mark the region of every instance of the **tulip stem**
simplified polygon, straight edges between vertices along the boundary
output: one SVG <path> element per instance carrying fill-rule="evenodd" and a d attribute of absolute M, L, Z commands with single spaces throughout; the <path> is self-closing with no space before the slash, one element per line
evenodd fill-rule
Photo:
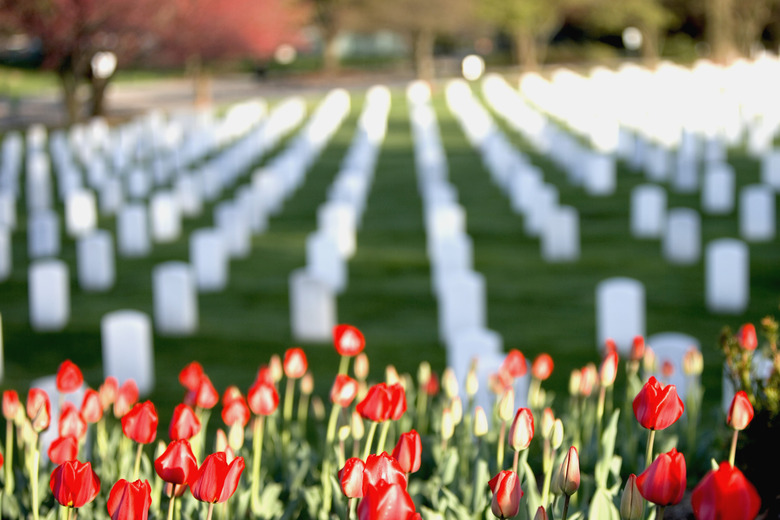
<path fill-rule="evenodd" d="M 513 471 L 517 474 L 518 474 L 518 470 L 519 462 L 520 451 L 515 451 L 513 461 Z"/>
<path fill-rule="evenodd" d="M 382 428 L 381 430 L 376 452 L 381 454 L 384 450 L 387 437 L 390 425 L 391 425 L 391 421 L 387 420 L 382 424 Z"/>
<path fill-rule="evenodd" d="M 345 520 L 350 520 L 351 514 L 352 500 L 349 496 L 347 499 L 346 512 Z"/>
<path fill-rule="evenodd" d="M 653 460 L 653 447 L 656 430 L 650 430 L 649 433 L 647 446 L 646 453 L 645 468 L 649 467 Z"/>
<path fill-rule="evenodd" d="M 290 440 L 290 432 L 292 416 L 293 402 L 294 398 L 295 380 L 291 378 L 287 378 L 283 414 L 285 428 L 282 433 L 282 455 L 284 456 L 288 444 Z"/>
<path fill-rule="evenodd" d="M 364 448 L 362 460 L 365 462 L 367 458 L 371 451 L 371 446 L 373 442 L 373 438 L 377 429 L 378 423 L 372 420 L 369 430 L 368 434 Z"/>
<path fill-rule="evenodd" d="M 177 484 L 173 483 L 172 486 L 171 490 L 171 494 L 168 511 L 167 520 L 173 520 L 174 512 L 174 503 L 175 501 Z"/>
<path fill-rule="evenodd" d="M 500 432 L 498 441 L 497 454 L 497 467 L 499 472 L 503 466 L 504 454 L 504 441 L 506 433 L 506 421 L 502 420 Z"/>
<path fill-rule="evenodd" d="M 5 462 L 4 466 L 5 476 L 4 482 L 5 492 L 9 494 L 13 494 L 14 487 L 13 472 L 13 442 L 14 426 L 12 420 L 7 420 L 5 450 Z"/>
<path fill-rule="evenodd" d="M 264 416 L 259 416 L 255 419 L 253 438 L 253 453 L 251 491 L 251 507 L 253 514 L 257 514 L 259 510 L 260 469 L 261 457 L 262 457 L 263 439 L 264 427 L 263 429 Z"/>
<path fill-rule="evenodd" d="M 40 455 L 38 445 L 38 434 L 33 434 L 32 445 L 31 463 L 30 470 L 31 498 L 33 513 L 33 520 L 39 520 L 39 507 L 38 484 L 39 459 Z"/>
<path fill-rule="evenodd" d="M 597 454 L 597 458 L 600 458 L 601 452 L 601 439 L 603 431 L 603 425 L 602 425 L 605 407 L 606 396 L 607 386 L 601 386 L 598 399 L 596 415 L 597 427 L 597 435 L 596 442 Z"/>
<path fill-rule="evenodd" d="M 210 502 L 208 508 L 206 520 L 211 520 L 212 518 L 213 511 L 214 507 L 214 502 Z"/>
<path fill-rule="evenodd" d="M 327 429 L 326 438 L 326 452 L 324 455 L 326 458 L 330 456 L 330 450 L 334 440 L 335 439 L 336 429 L 338 421 L 338 416 L 341 409 L 339 405 L 334 403 L 330 415 Z"/>
<path fill-rule="evenodd" d="M 529 387 L 528 394 L 528 401 L 531 408 L 535 410 L 541 407 L 541 403 L 538 402 L 538 398 L 541 387 L 541 380 L 534 377 L 532 377 Z"/>
<path fill-rule="evenodd" d="M 734 467 L 735 463 L 736 450 L 737 446 L 738 436 L 739 430 L 734 430 L 732 437 L 729 456 L 729 462 L 730 466 Z"/>
<path fill-rule="evenodd" d="M 349 356 L 341 355 L 341 357 L 339 365 L 339 369 L 338 373 L 339 375 L 343 374 L 347 374 L 349 366 L 350 357 Z"/>
<path fill-rule="evenodd" d="M 570 499 L 570 495 L 565 495 L 564 505 L 561 518 L 562 520 L 566 520 L 568 513 Z"/>
<path fill-rule="evenodd" d="M 656 517 L 656 520 L 662 520 L 664 516 L 665 508 L 665 506 L 657 505 Z"/>
<path fill-rule="evenodd" d="M 138 443 L 137 451 L 134 466 L 133 480 L 138 480 L 140 471 L 140 466 L 143 448 L 143 444 Z"/>

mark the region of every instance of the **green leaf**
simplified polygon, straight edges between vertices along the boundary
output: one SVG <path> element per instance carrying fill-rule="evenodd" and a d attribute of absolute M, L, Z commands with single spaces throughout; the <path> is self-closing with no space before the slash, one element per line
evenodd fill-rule
<path fill-rule="evenodd" d="M 601 440 L 601 456 L 596 465 L 594 474 L 596 483 L 598 489 L 606 489 L 610 469 L 613 463 L 613 459 L 615 444 L 617 433 L 617 426 L 620 410 L 614 410 L 602 435 Z"/>
<path fill-rule="evenodd" d="M 490 479 L 488 464 L 486 460 L 482 458 L 477 460 L 475 468 L 475 476 L 474 489 L 473 506 L 476 511 L 481 511 L 488 507 L 490 501 L 488 487 L 488 483 Z"/>
<path fill-rule="evenodd" d="M 442 484 L 447 485 L 452 483 L 456 476 L 458 468 L 459 458 L 457 451 L 454 449 L 449 449 L 445 452 L 444 463 L 441 469 Z"/>
<path fill-rule="evenodd" d="M 538 485 L 532 469 L 526 460 L 523 465 L 523 483 L 522 488 L 525 492 L 525 496 L 527 501 L 529 515 L 532 519 L 541 503 L 541 497 L 538 489 Z"/>
<path fill-rule="evenodd" d="M 620 520 L 620 515 L 618 509 L 614 504 L 610 495 L 603 489 L 597 489 L 592 499 L 589 510 L 589 518 L 604 520 Z"/>

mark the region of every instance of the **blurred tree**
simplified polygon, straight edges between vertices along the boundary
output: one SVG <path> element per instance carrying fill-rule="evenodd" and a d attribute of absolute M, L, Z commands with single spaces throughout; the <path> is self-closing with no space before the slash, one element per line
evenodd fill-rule
<path fill-rule="evenodd" d="M 313 21 L 320 30 L 323 47 L 323 69 L 325 73 L 331 75 L 337 73 L 341 66 L 339 53 L 337 45 L 338 39 L 345 30 L 361 26 L 361 18 L 359 14 L 364 7 L 365 0 L 310 0 Z"/>

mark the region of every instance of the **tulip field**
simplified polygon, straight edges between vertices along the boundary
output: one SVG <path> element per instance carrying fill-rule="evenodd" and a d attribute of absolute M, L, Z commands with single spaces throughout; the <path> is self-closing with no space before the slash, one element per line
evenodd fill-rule
<path fill-rule="evenodd" d="M 184 334 L 153 333 L 153 389 L 142 393 L 134 382 L 106 377 L 101 359 L 101 318 L 108 312 L 129 308 L 153 315 L 152 269 L 162 262 L 189 258 L 187 235 L 210 223 L 217 201 L 206 202 L 202 214 L 182 219 L 182 239 L 156 244 L 144 258 L 117 258 L 115 284 L 104 293 L 79 289 L 73 274 L 68 324 L 58 331 L 39 332 L 30 325 L 24 211 L 12 236 L 14 270 L 0 285 L 3 410 L 7 430 L 3 436 L 0 505 L 3 518 L 46 519 L 395 519 L 752 519 L 763 513 L 776 514 L 771 485 L 756 479 L 755 430 L 772 425 L 777 412 L 777 369 L 764 379 L 757 376 L 753 357 L 778 368 L 777 325 L 764 317 L 777 311 L 779 282 L 777 241 L 750 243 L 750 300 L 741 313 L 717 313 L 706 310 L 704 259 L 684 265 L 664 261 L 659 240 L 636 239 L 629 230 L 631 192 L 646 179 L 625 161 L 616 161 L 616 188 L 609 196 L 592 196 L 569 182 L 555 151 L 544 153 L 511 125 L 476 82 L 468 85 L 508 141 L 558 186 L 560 201 L 578 210 L 581 255 L 572 262 L 545 262 L 538 238 L 524 233 L 525 217 L 514 211 L 501 185 L 491 178 L 490 159 L 472 141 L 467 121 L 443 83 L 431 88 L 429 101 L 447 163 L 448 178 L 465 213 L 475 269 L 485 277 L 486 324 L 503 338 L 502 363 L 486 375 L 476 360 L 454 359 L 437 326 L 437 297 L 426 245 L 425 211 L 419 190 L 419 138 L 409 90 L 390 89 L 387 121 L 344 290 L 336 297 L 337 321 L 326 341 L 296 340 L 291 322 L 290 273 L 307 263 L 307 235 L 316 227 L 317 213 L 349 149 L 369 95 L 351 92 L 347 114 L 297 187 L 261 233 L 252 235 L 248 256 L 231 259 L 226 289 L 197 295 L 197 330 Z M 629 346 L 597 341 L 596 286 L 615 275 L 640 280 L 646 293 L 646 335 L 676 330 L 696 338 L 701 348 L 687 350 L 679 368 L 657 364 L 651 342 L 639 334 Z M 735 168 L 737 187 L 757 183 L 762 163 L 743 146 L 731 146 L 725 160 Z M 702 242 L 738 234 L 734 211 L 701 219 Z M 302 131 L 303 122 L 277 141 L 250 169 L 261 168 L 283 153 Z M 699 207 L 698 194 L 669 192 L 669 205 Z M 63 236 L 62 261 L 77 264 L 76 240 Z M 724 365 L 738 392 L 722 404 Z M 34 379 L 56 375 L 56 389 L 29 388 Z M 98 227 L 114 231 L 118 217 L 101 214 Z M 307 111 L 315 111 L 323 97 L 306 99 Z M 681 371 L 685 389 L 666 383 Z M 454 360 L 469 370 L 456 374 Z M 222 198 L 239 192 L 232 186 Z"/>

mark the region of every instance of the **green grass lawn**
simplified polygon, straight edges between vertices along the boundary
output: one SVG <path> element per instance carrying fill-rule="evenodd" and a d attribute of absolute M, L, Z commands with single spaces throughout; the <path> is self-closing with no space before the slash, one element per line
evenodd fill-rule
<path fill-rule="evenodd" d="M 450 168 L 450 177 L 467 212 L 467 229 L 474 242 L 475 268 L 487 278 L 488 326 L 503 335 L 505 348 L 518 348 L 531 358 L 544 351 L 552 354 L 557 364 L 549 386 L 563 395 L 571 370 L 597 359 L 595 324 L 595 288 L 599 281 L 616 275 L 640 279 L 647 291 L 647 332 L 680 331 L 699 338 L 705 358 L 705 399 L 712 409 L 720 402 L 721 357 L 715 346 L 721 328 L 759 319 L 777 310 L 780 250 L 775 243 L 751 245 L 751 302 L 748 310 L 741 316 L 713 316 L 704 309 L 704 263 L 682 267 L 664 262 L 659 241 L 634 240 L 629 233 L 630 190 L 644 178 L 620 165 L 617 192 L 611 197 L 593 198 L 569 184 L 548 158 L 537 156 L 521 138 L 504 128 L 515 144 L 545 169 L 545 178 L 559 185 L 561 203 L 577 207 L 581 217 L 582 258 L 575 264 L 552 265 L 542 262 L 538 240 L 524 235 L 522 218 L 511 211 L 508 199 L 490 180 L 478 154 L 470 148 L 456 120 L 446 108 L 441 88 L 433 97 Z M 164 425 L 183 394 L 175 376 L 188 361 L 200 360 L 220 392 L 230 383 L 247 390 L 260 364 L 294 344 L 289 326 L 288 275 L 305 263 L 305 237 L 316 228 L 316 214 L 350 144 L 363 99 L 355 95 L 350 115 L 308 174 L 305 184 L 287 201 L 282 212 L 271 220 L 267 233 L 254 237 L 250 258 L 231 261 L 229 289 L 219 294 L 199 295 L 200 326 L 196 335 L 184 338 L 154 337 L 157 387 L 150 397 L 158 404 Z M 407 108 L 403 91 L 394 91 L 386 141 L 382 147 L 354 258 L 349 263 L 349 287 L 338 299 L 338 320 L 358 326 L 366 335 L 373 379 L 381 378 L 385 364 L 392 363 L 401 371 L 414 372 L 420 361 L 429 360 L 437 372 L 445 368 L 445 351 L 438 341 L 436 304 L 430 290 L 430 274 L 425 249 L 421 198 L 417 192 Z M 62 257 L 71 267 L 71 321 L 62 333 L 34 333 L 28 325 L 26 237 L 24 207 L 19 203 L 19 227 L 13 235 L 14 271 L 10 280 L 0 284 L 0 311 L 3 317 L 5 361 L 4 387 L 25 390 L 33 378 L 54 373 L 60 361 L 68 357 L 83 368 L 88 384 L 96 387 L 102 380 L 99 323 L 104 313 L 128 307 L 152 314 L 151 269 L 164 260 L 188 260 L 188 233 L 197 228 L 212 225 L 212 206 L 207 206 L 200 218 L 185 221 L 183 237 L 178 243 L 155 246 L 149 259 L 117 259 L 117 284 L 108 294 L 86 294 L 77 287 L 74 242 L 64 238 Z M 331 345 L 305 345 L 319 394 L 329 389 L 338 361 Z M 703 241 L 737 234 L 736 216 L 702 218 Z M 729 156 L 738 173 L 738 186 L 758 180 L 758 165 L 737 150 Z M 698 198 L 669 193 L 669 206 L 698 207 Z M 100 228 L 115 230 L 115 220 L 101 217 Z"/>

